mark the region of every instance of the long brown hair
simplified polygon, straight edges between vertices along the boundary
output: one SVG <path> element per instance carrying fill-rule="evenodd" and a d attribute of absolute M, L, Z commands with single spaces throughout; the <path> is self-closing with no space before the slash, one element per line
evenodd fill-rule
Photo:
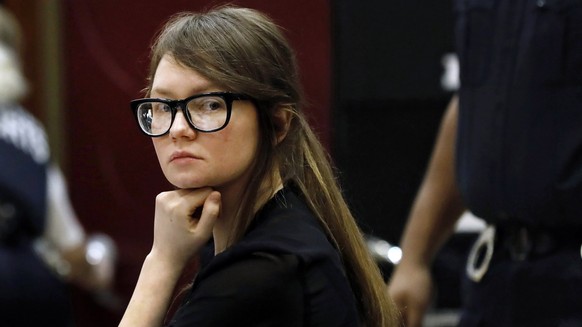
<path fill-rule="evenodd" d="M 246 94 L 255 99 L 258 108 L 260 133 L 258 154 L 255 160 L 251 179 L 242 198 L 232 234 L 229 239 L 229 245 L 236 243 L 244 234 L 252 220 L 256 209 L 254 205 L 265 185 L 275 188 L 274 174 L 278 171 L 284 184 L 293 184 L 301 191 L 301 195 L 320 222 L 341 254 L 350 282 L 358 300 L 362 320 L 366 326 L 397 326 L 398 313 L 389 297 L 379 269 L 369 253 L 362 234 L 344 199 L 327 153 L 310 127 L 301 109 L 304 101 L 294 52 L 278 26 L 264 14 L 252 9 L 224 6 L 202 13 L 181 13 L 171 18 L 158 36 L 153 46 L 149 78 L 151 83 L 160 60 L 164 55 L 169 54 L 179 63 L 194 70 L 206 78 L 229 91 Z M 289 111 L 292 117 L 290 126 L 285 138 L 280 143 L 274 142 L 278 127 L 274 120 L 274 112 L 281 109 Z"/>

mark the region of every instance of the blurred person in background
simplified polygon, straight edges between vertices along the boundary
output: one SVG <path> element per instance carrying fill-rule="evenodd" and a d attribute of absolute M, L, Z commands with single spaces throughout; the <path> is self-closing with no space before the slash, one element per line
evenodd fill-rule
<path fill-rule="evenodd" d="M 27 93 L 27 83 L 22 73 L 20 58 L 22 43 L 20 27 L 14 16 L 0 4 L 0 326 L 70 326 L 74 324 L 68 284 L 72 283 L 90 292 L 107 292 L 111 289 L 114 277 L 115 246 L 109 237 L 101 234 L 87 235 L 79 222 L 71 205 L 62 172 L 51 160 L 47 138 L 43 127 L 20 103 Z"/>
<path fill-rule="evenodd" d="M 470 252 L 466 270 L 467 278 L 459 326 L 582 326 L 582 18 L 582 0 L 477 0 L 456 0 L 455 4 L 457 50 L 460 61 L 460 88 L 444 116 L 429 167 L 414 204 L 401 243 L 403 257 L 392 277 L 389 290 L 401 308 L 408 326 L 419 327 L 430 303 L 432 285 L 431 262 L 451 233 L 465 207 L 488 224 Z"/>

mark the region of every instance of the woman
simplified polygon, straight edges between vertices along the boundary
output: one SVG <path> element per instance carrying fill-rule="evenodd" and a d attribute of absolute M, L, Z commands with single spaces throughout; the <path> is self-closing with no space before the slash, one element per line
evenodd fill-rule
<path fill-rule="evenodd" d="M 153 247 L 145 260 L 137 285 L 120 326 L 161 326 L 177 280 L 191 257 L 200 253 L 211 238 L 215 255 L 203 265 L 185 299 L 169 324 L 175 326 L 395 326 L 397 314 L 385 292 L 383 280 L 368 252 L 360 232 L 343 198 L 324 150 L 308 125 L 301 109 L 302 96 L 294 54 L 281 32 L 270 19 L 255 10 L 231 7 L 222 7 L 205 13 L 185 13 L 174 17 L 165 26 L 153 46 L 147 99 L 132 100 L 132 108 L 142 132 L 151 136 L 163 173 L 178 190 L 161 193 L 156 199 Z"/>

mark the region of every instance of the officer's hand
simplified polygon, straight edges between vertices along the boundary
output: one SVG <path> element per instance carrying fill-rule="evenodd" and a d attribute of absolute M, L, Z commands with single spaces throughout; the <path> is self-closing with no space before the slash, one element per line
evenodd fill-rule
<path fill-rule="evenodd" d="M 392 297 L 401 313 L 405 327 L 421 327 L 423 319 L 431 300 L 432 280 L 429 266 L 398 266 L 395 270 L 388 286 L 388 292 Z"/>

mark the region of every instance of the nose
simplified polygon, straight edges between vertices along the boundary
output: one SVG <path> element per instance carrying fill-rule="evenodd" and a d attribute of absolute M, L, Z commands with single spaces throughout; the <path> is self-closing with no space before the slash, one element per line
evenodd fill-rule
<path fill-rule="evenodd" d="M 196 135 L 196 131 L 190 127 L 189 123 L 188 123 L 186 118 L 182 111 L 178 111 L 173 122 L 169 132 L 170 136 L 173 138 L 185 137 L 190 138 L 194 137 Z"/>

